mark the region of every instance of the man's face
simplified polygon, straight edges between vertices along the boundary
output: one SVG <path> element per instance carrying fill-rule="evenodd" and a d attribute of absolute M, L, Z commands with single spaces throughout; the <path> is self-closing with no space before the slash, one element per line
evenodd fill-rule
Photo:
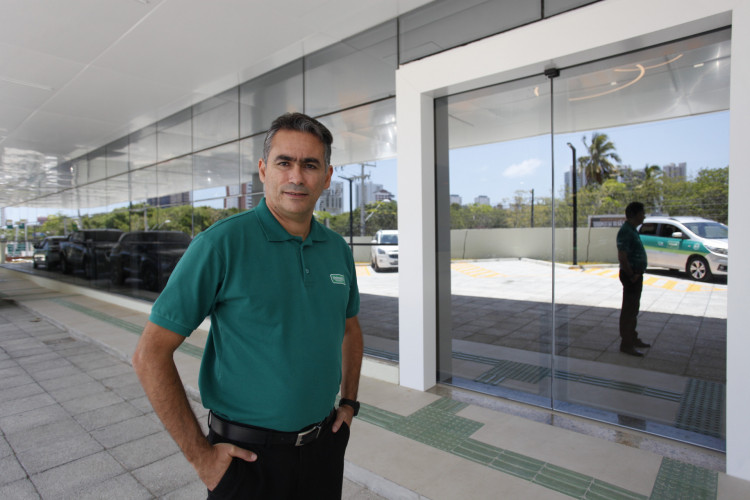
<path fill-rule="evenodd" d="M 637 226 L 641 225 L 644 222 L 645 218 L 645 211 L 639 211 L 634 218 L 636 225 Z"/>
<path fill-rule="evenodd" d="M 325 163 L 325 152 L 324 145 L 314 134 L 282 129 L 275 134 L 272 141 L 266 164 L 262 158 L 259 163 L 260 180 L 264 183 L 266 201 L 269 208 L 284 227 L 286 222 L 301 223 L 309 222 L 316 203 L 323 190 L 329 187 L 333 168 Z"/>

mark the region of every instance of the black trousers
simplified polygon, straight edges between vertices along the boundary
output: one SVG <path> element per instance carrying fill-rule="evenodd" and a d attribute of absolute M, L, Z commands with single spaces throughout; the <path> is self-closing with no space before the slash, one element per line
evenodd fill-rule
<path fill-rule="evenodd" d="M 332 433 L 331 424 L 321 430 L 321 434 L 314 442 L 298 447 L 290 445 L 257 445 L 228 440 L 209 430 L 208 440 L 212 443 L 227 442 L 255 452 L 258 458 L 255 462 L 248 462 L 235 457 L 217 487 L 212 491 L 208 491 L 208 499 L 236 499 L 289 500 L 304 499 L 341 500 L 344 465 L 344 456 L 350 433 L 349 427 L 344 423 L 336 433 Z"/>
<path fill-rule="evenodd" d="M 620 280 L 623 286 L 623 294 L 622 305 L 619 324 L 621 340 L 621 347 L 627 348 L 633 347 L 638 335 L 636 330 L 643 284 L 643 274 L 636 282 L 632 282 L 620 274 Z"/>

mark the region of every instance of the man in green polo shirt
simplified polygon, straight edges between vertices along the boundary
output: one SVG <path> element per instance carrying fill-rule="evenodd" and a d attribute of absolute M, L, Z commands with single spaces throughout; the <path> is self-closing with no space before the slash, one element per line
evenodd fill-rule
<path fill-rule="evenodd" d="M 342 238 L 313 219 L 313 210 L 322 191 L 329 187 L 332 173 L 330 162 L 332 135 L 321 123 L 301 113 L 281 115 L 268 130 L 258 171 L 266 193 L 258 207 L 218 222 L 197 236 L 181 260 L 154 306 L 133 358 L 133 365 L 155 410 L 208 489 L 210 498 L 340 498 L 343 475 L 343 460 L 353 416 L 358 412 L 357 394 L 363 347 L 362 334 L 357 318 L 359 299 L 353 256 Z M 208 315 L 212 321 L 200 369 L 199 384 L 203 405 L 209 409 L 209 435 L 205 437 L 189 405 L 173 359 L 174 351 Z M 334 410 L 335 398 L 340 389 L 339 407 Z"/>
<path fill-rule="evenodd" d="M 639 202 L 632 202 L 626 208 L 626 220 L 618 232 L 616 240 L 620 267 L 619 278 L 623 286 L 623 295 L 622 306 L 619 324 L 621 340 L 620 351 L 633 356 L 643 357 L 643 353 L 635 348 L 637 347 L 646 348 L 651 346 L 639 339 L 636 329 L 643 283 L 643 275 L 647 266 L 647 256 L 637 229 L 643 222 L 645 218 L 645 209 L 643 204 Z"/>

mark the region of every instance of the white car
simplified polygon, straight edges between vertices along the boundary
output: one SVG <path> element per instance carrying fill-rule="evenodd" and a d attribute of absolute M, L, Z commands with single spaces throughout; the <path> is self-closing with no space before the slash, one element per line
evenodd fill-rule
<path fill-rule="evenodd" d="M 375 235 L 372 241 L 371 252 L 371 262 L 373 269 L 377 272 L 386 269 L 398 269 L 398 230 L 380 230 Z"/>
<path fill-rule="evenodd" d="M 708 281 L 714 276 L 728 274 L 728 226 L 702 217 L 679 217 L 653 216 L 645 219 L 639 230 L 640 237 L 647 254 L 649 267 L 662 267 L 687 272 L 693 280 Z"/>

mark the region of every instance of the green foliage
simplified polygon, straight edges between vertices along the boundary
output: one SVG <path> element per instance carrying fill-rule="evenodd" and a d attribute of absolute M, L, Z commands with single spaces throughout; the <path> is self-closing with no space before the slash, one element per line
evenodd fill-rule
<path fill-rule="evenodd" d="M 618 167 L 613 161 L 620 163 L 620 158 L 616 152 L 614 143 L 611 142 L 606 134 L 596 132 L 592 133 L 591 144 L 588 144 L 585 135 L 582 140 L 589 154 L 578 158 L 579 169 L 584 175 L 588 184 L 596 184 L 601 185 L 608 179 L 617 175 L 618 171 Z"/>

